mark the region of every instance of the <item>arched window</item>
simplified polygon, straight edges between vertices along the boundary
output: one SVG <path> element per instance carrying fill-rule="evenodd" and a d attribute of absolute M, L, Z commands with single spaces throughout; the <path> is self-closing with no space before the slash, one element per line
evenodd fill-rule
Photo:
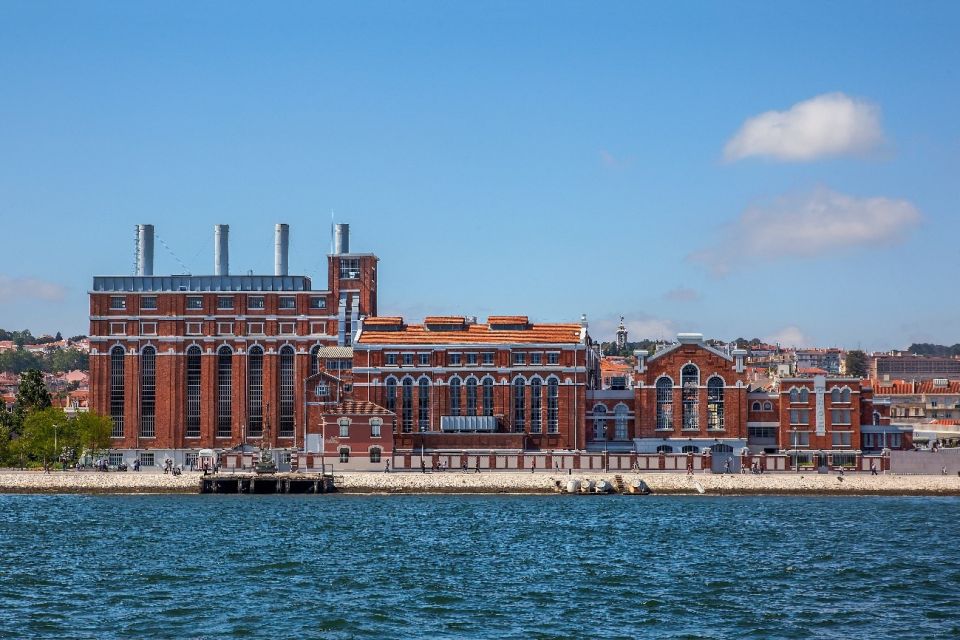
<path fill-rule="evenodd" d="M 140 380 L 140 436 L 146 438 L 155 437 L 156 397 L 156 350 L 151 346 L 142 348 L 140 359 L 141 363 Z"/>
<path fill-rule="evenodd" d="M 834 387 L 831 391 L 831 402 L 836 403 L 841 403 L 841 391 L 839 387 Z"/>
<path fill-rule="evenodd" d="M 606 436 L 607 432 L 606 423 L 607 407 L 601 404 L 593 406 L 594 425 L 593 434 L 593 440 L 606 440 Z"/>
<path fill-rule="evenodd" d="M 707 391 L 707 405 L 708 429 L 720 430 L 724 429 L 724 382 L 718 377 L 714 376 L 708 380 Z"/>
<path fill-rule="evenodd" d="M 466 416 L 476 416 L 477 412 L 477 380 L 474 378 L 469 378 L 466 382 Z"/>
<path fill-rule="evenodd" d="M 402 430 L 408 433 L 412 431 L 413 421 L 413 412 L 412 408 L 413 400 L 413 380 L 410 378 L 404 378 L 402 385 Z"/>
<path fill-rule="evenodd" d="M 548 433 L 559 433 L 559 381 L 555 378 L 550 378 L 547 383 L 547 425 Z"/>
<path fill-rule="evenodd" d="M 619 404 L 614 408 L 615 431 L 614 438 L 617 440 L 628 440 L 628 430 L 629 410 L 627 406 L 623 404 Z"/>
<path fill-rule="evenodd" d="M 200 437 L 201 411 L 201 385 L 202 365 L 201 360 L 202 352 L 199 346 L 193 345 L 187 349 L 186 356 L 186 414 L 185 437 L 194 438 Z"/>
<path fill-rule="evenodd" d="M 350 453 L 350 449 L 347 447 L 340 447 L 338 451 L 339 455 L 339 463 L 349 463 Z"/>
<path fill-rule="evenodd" d="M 493 416 L 494 408 L 494 382 L 492 378 L 488 377 L 483 380 L 482 386 L 483 388 L 482 402 L 483 406 L 483 416 Z"/>
<path fill-rule="evenodd" d="M 698 411 L 699 391 L 699 372 L 695 365 L 691 364 L 686 364 L 681 371 L 682 401 L 683 405 L 682 428 L 685 430 L 695 430 L 699 429 L 699 415 Z"/>
<path fill-rule="evenodd" d="M 449 415 L 454 416 L 460 416 L 460 403 L 461 381 L 457 376 L 450 379 L 448 387 L 449 399 Z"/>
<path fill-rule="evenodd" d="M 767 412 L 772 411 L 773 411 L 773 407 L 772 402 L 766 400 L 763 404 L 763 411 Z"/>
<path fill-rule="evenodd" d="M 849 403 L 851 400 L 851 390 L 848 388 L 843 388 L 841 395 L 841 402 L 845 403 Z"/>
<path fill-rule="evenodd" d="M 421 432 L 430 430 L 430 381 L 426 378 L 421 378 L 418 384 L 419 388 L 418 399 L 418 427 Z"/>
<path fill-rule="evenodd" d="M 294 367 L 295 353 L 293 347 L 288 345 L 281 348 L 279 356 L 278 406 L 279 410 L 279 437 L 294 437 Z"/>
<path fill-rule="evenodd" d="M 673 447 L 669 445 L 659 445 L 656 449 L 657 453 L 672 453 L 673 451 Z"/>
<path fill-rule="evenodd" d="M 697 454 L 698 452 L 698 447 L 694 445 L 686 445 L 682 447 L 682 453 L 690 453 Z"/>
<path fill-rule="evenodd" d="M 370 463 L 380 463 L 381 459 L 381 448 L 377 447 L 371 447 L 369 451 L 369 457 Z"/>
<path fill-rule="evenodd" d="M 223 345 L 217 352 L 217 410 L 216 421 L 218 438 L 228 438 L 232 436 L 232 353 L 229 347 Z"/>
<path fill-rule="evenodd" d="M 396 409 L 396 402 L 397 380 L 392 376 L 387 378 L 385 385 L 385 408 L 394 413 Z"/>
<path fill-rule="evenodd" d="M 525 380 L 521 378 L 517 378 L 513 383 L 513 432 L 523 432 L 525 429 L 525 393 L 526 385 Z"/>
<path fill-rule="evenodd" d="M 790 402 L 795 403 L 799 402 L 799 390 L 796 388 L 791 388 L 789 394 Z"/>
<path fill-rule="evenodd" d="M 539 378 L 535 378 L 530 381 L 531 395 L 530 432 L 538 434 L 542 432 L 542 383 Z"/>
<path fill-rule="evenodd" d="M 800 390 L 799 394 L 800 402 L 805 403 L 809 401 L 809 391 L 805 388 L 804 388 Z"/>
<path fill-rule="evenodd" d="M 248 422 L 248 436 L 253 437 L 262 437 L 264 420 L 263 411 L 263 349 L 257 345 L 249 348 L 247 361 L 248 367 L 247 394 Z"/>
<path fill-rule="evenodd" d="M 110 352 L 110 415 L 113 422 L 112 437 L 119 438 L 124 436 L 125 388 L 125 379 L 124 375 L 125 363 L 125 350 L 119 346 L 114 346 Z"/>
<path fill-rule="evenodd" d="M 656 383 L 656 429 L 673 429 L 673 385 L 671 380 L 667 377 L 660 377 Z"/>
<path fill-rule="evenodd" d="M 732 453 L 734 448 L 730 445 L 724 443 L 720 443 L 712 446 L 711 448 L 712 452 L 717 453 Z"/>
<path fill-rule="evenodd" d="M 754 401 L 751 406 L 751 410 L 754 411 L 758 412 L 762 410 L 761 407 L 761 403 L 758 401 Z"/>

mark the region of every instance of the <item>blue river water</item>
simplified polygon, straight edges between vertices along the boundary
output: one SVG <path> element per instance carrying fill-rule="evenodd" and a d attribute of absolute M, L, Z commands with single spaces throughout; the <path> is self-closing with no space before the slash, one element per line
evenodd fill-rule
<path fill-rule="evenodd" d="M 960 638 L 960 498 L 857 497 L 395 496 L 5 496 L 0 496 L 0 637 L 138 638 L 437 637 L 502 638 L 796 638 Z"/>

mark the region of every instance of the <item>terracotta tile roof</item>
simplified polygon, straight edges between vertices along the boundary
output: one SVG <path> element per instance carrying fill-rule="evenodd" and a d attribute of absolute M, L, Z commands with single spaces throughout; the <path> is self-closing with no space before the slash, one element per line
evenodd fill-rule
<path fill-rule="evenodd" d="M 428 316 L 424 318 L 424 324 L 428 324 L 461 325 L 465 324 L 466 320 L 465 316 Z"/>
<path fill-rule="evenodd" d="M 324 414 L 350 415 L 394 415 L 394 413 L 381 406 L 371 402 L 365 401 L 347 400 L 337 404 L 322 409 Z"/>
<path fill-rule="evenodd" d="M 632 366 L 625 362 L 612 361 L 610 358 L 604 358 L 600 360 L 600 366 L 602 374 L 613 374 L 613 375 L 622 373 L 624 374 L 628 373 L 632 370 Z"/>
<path fill-rule="evenodd" d="M 933 380 L 913 381 L 898 380 L 886 382 L 874 380 L 873 385 L 874 391 L 876 395 L 907 395 L 930 394 L 960 394 L 960 380 L 948 380 L 946 386 L 938 386 L 934 384 Z"/>
<path fill-rule="evenodd" d="M 364 319 L 364 326 L 403 326 L 403 317 L 375 316 L 377 317 L 369 317 Z"/>
<path fill-rule="evenodd" d="M 801 375 L 827 375 L 830 373 L 824 369 L 816 367 L 811 367 L 807 368 L 798 368 L 797 373 Z"/>
<path fill-rule="evenodd" d="M 949 426 L 960 426 L 960 420 L 954 419 L 935 419 L 930 422 L 930 424 L 942 425 Z"/>
<path fill-rule="evenodd" d="M 520 315 L 515 316 L 488 316 L 488 324 L 493 325 L 522 325 L 529 324 L 529 320 L 528 316 Z"/>
<path fill-rule="evenodd" d="M 358 343 L 362 345 L 477 344 L 576 344 L 580 342 L 581 325 L 572 323 L 527 324 L 525 329 L 493 329 L 488 324 L 475 324 L 465 325 L 463 329 L 439 331 L 430 331 L 423 325 L 405 325 L 397 329 L 378 330 L 378 325 L 370 325 L 370 319 L 365 319 Z M 518 315 L 509 324 L 521 324 L 520 318 L 527 319 Z"/>

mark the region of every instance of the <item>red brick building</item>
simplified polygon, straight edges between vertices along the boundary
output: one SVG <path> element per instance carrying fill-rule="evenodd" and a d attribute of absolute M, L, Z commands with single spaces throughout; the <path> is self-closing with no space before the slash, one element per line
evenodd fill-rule
<path fill-rule="evenodd" d="M 315 289 L 309 277 L 286 274 L 288 227 L 277 224 L 274 275 L 229 275 L 227 225 L 217 225 L 215 275 L 152 276 L 152 225 L 141 225 L 136 276 L 96 276 L 90 293 L 91 409 L 114 418 L 114 451 L 127 457 L 147 451 L 146 462 L 167 455 L 187 464 L 186 454 L 203 448 L 228 449 L 245 442 L 258 443 L 267 433 L 270 446 L 287 452 L 305 446 L 305 386 L 321 371 L 348 373 L 351 369 L 351 336 L 360 316 L 377 313 L 377 258 L 372 254 L 350 253 L 347 225 L 338 225 L 336 250 L 329 256 L 327 289 Z"/>

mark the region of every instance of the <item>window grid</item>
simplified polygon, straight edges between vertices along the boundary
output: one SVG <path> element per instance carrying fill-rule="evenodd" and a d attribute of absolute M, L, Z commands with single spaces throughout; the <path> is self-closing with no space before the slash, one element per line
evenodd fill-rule
<path fill-rule="evenodd" d="M 228 348 L 222 347 L 218 352 L 217 360 L 218 384 L 217 427 L 217 437 L 231 437 L 232 433 L 232 353 Z"/>
<path fill-rule="evenodd" d="M 493 381 L 490 377 L 483 380 L 483 395 L 482 393 L 483 413 L 484 416 L 492 416 L 494 408 L 494 394 Z"/>
<path fill-rule="evenodd" d="M 418 427 L 421 432 L 429 430 L 430 422 L 430 392 L 429 381 L 422 378 L 419 382 L 418 409 Z"/>
<path fill-rule="evenodd" d="M 404 432 L 408 433 L 412 431 L 413 419 L 412 405 L 413 391 L 413 381 L 409 379 L 404 379 L 402 386 L 402 428 Z"/>
<path fill-rule="evenodd" d="M 124 381 L 125 353 L 123 348 L 118 346 L 111 349 L 110 390 L 110 414 L 113 421 L 112 437 L 119 438 L 124 436 Z"/>
<path fill-rule="evenodd" d="M 656 429 L 671 429 L 673 422 L 673 386 L 671 380 L 664 377 L 656 381 Z"/>
<path fill-rule="evenodd" d="M 526 387 L 524 379 L 516 379 L 513 384 L 513 432 L 523 432 L 525 428 L 525 389 Z"/>
<path fill-rule="evenodd" d="M 279 362 L 279 383 L 278 387 L 279 421 L 279 437 L 292 437 L 294 433 L 294 351 L 290 346 L 281 348 Z"/>
<path fill-rule="evenodd" d="M 396 393 L 397 383 L 394 378 L 388 378 L 385 387 L 385 406 L 388 411 L 395 412 L 396 404 Z"/>
<path fill-rule="evenodd" d="M 724 430 L 724 392 L 723 383 L 719 378 L 713 377 L 708 381 L 707 400 L 707 407 L 708 429 L 719 430 Z"/>
<path fill-rule="evenodd" d="M 695 366 L 689 364 L 684 366 L 681 372 L 683 423 L 682 429 L 687 430 L 692 430 L 699 429 L 699 416 L 698 412 L 699 392 L 699 373 Z"/>
<path fill-rule="evenodd" d="M 201 351 L 199 347 L 193 346 L 187 350 L 186 369 L 186 437 L 200 437 L 201 410 Z"/>
<path fill-rule="evenodd" d="M 629 409 L 625 406 L 621 404 L 616 407 L 614 411 L 615 421 L 615 440 L 628 440 L 628 413 Z"/>
<path fill-rule="evenodd" d="M 141 353 L 140 400 L 140 437 L 151 438 L 155 437 L 156 376 L 156 351 L 151 347 L 145 347 Z"/>
<path fill-rule="evenodd" d="M 466 381 L 466 416 L 476 416 L 477 412 L 477 381 L 471 378 Z"/>
<path fill-rule="evenodd" d="M 258 347 L 254 347 L 249 350 L 248 361 L 248 436 L 253 437 L 263 437 L 263 350 Z"/>
<path fill-rule="evenodd" d="M 542 382 L 538 379 L 531 380 L 531 414 L 530 418 L 531 432 L 537 434 L 542 433 Z"/>
<path fill-rule="evenodd" d="M 460 416 L 460 402 L 461 382 L 459 378 L 454 378 L 450 380 L 449 387 L 449 410 L 451 416 Z"/>
<path fill-rule="evenodd" d="M 551 378 L 547 385 L 547 423 L 548 433 L 559 433 L 559 384 L 557 380 Z"/>

